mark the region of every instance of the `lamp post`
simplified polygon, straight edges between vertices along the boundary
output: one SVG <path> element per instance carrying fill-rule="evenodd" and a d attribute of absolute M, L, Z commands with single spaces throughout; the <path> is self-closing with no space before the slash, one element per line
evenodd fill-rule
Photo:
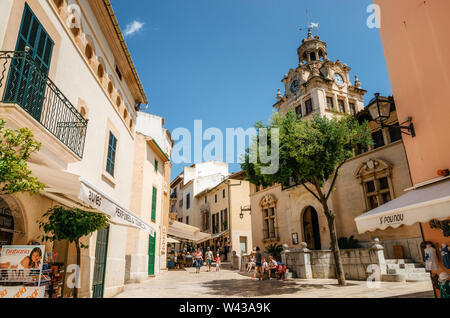
<path fill-rule="evenodd" d="M 399 125 L 397 123 L 396 125 L 386 124 L 386 121 L 390 118 L 391 106 L 395 104 L 392 95 L 388 98 L 384 97 L 380 97 L 380 93 L 375 93 L 375 101 L 368 107 L 371 116 L 374 121 L 380 124 L 382 129 L 385 128 L 399 128 L 402 133 L 414 137 L 416 136 L 415 129 L 410 116 L 407 121 Z M 408 122 L 409 125 L 405 126 Z"/>

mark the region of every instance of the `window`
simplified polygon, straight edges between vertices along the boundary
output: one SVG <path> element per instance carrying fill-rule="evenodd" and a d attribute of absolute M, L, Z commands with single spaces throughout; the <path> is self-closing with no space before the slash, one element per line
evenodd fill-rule
<path fill-rule="evenodd" d="M 393 194 L 390 182 L 390 174 L 391 166 L 382 160 L 370 160 L 370 161 L 361 165 L 357 174 L 362 179 L 363 189 L 367 210 L 371 210 L 392 200 L 393 198 Z"/>
<path fill-rule="evenodd" d="M 372 138 L 374 142 L 374 149 L 380 148 L 381 147 L 385 145 L 384 138 L 383 139 L 383 134 L 382 130 L 375 131 L 377 132 L 372 133 Z"/>
<path fill-rule="evenodd" d="M 401 129 L 397 127 L 389 127 L 389 130 L 390 140 L 392 143 L 402 139 Z M 398 123 L 394 123 L 397 125 L 398 125 Z"/>
<path fill-rule="evenodd" d="M 228 230 L 228 212 L 226 208 L 224 211 L 223 209 L 223 214 L 222 227 L 222 231 L 224 231 Z"/>
<path fill-rule="evenodd" d="M 222 192 L 223 192 L 223 198 L 227 197 L 226 196 L 226 193 L 224 188 Z"/>
<path fill-rule="evenodd" d="M 313 108 L 312 101 L 313 100 L 309 99 L 305 102 L 306 111 L 306 115 L 308 115 L 313 112 Z"/>
<path fill-rule="evenodd" d="M 115 70 L 117 75 L 120 80 L 122 80 L 122 75 L 117 65 L 116 64 Z"/>
<path fill-rule="evenodd" d="M 271 195 L 267 195 L 261 200 L 260 205 L 262 210 L 263 224 L 263 236 L 264 240 L 278 240 L 278 236 L 276 224 L 276 199 Z"/>
<path fill-rule="evenodd" d="M 215 203 L 217 203 L 218 202 L 217 195 L 216 193 L 215 195 Z"/>
<path fill-rule="evenodd" d="M 219 233 L 219 213 L 214 213 L 212 217 L 212 233 L 215 234 Z"/>
<path fill-rule="evenodd" d="M 223 211 L 224 213 L 223 209 L 221 212 L 220 210 L 220 227 L 221 231 L 224 231 L 224 216 Z"/>
<path fill-rule="evenodd" d="M 332 97 L 328 97 L 326 98 L 327 100 L 327 106 L 329 110 L 332 110 L 334 107 L 334 102 Z"/>
<path fill-rule="evenodd" d="M 189 192 L 186 196 L 186 208 L 187 210 L 190 209 L 190 194 Z"/>
<path fill-rule="evenodd" d="M 356 108 L 355 103 L 351 102 L 350 104 L 349 102 L 350 114 L 352 115 L 356 115 Z"/>
<path fill-rule="evenodd" d="M 295 108 L 295 110 L 297 115 L 301 117 L 303 116 L 302 114 L 302 110 L 301 105 Z"/>
<path fill-rule="evenodd" d="M 345 106 L 345 102 L 342 100 L 338 100 L 339 107 L 339 111 L 343 113 L 346 113 Z"/>
<path fill-rule="evenodd" d="M 154 223 L 156 220 L 156 212 L 157 194 L 157 189 L 154 187 L 153 186 L 152 201 L 151 219 Z"/>
<path fill-rule="evenodd" d="M 186 216 L 186 224 L 189 224 L 189 216 Z"/>
<path fill-rule="evenodd" d="M 117 146 L 117 139 L 113 134 L 111 131 L 109 135 L 108 149 L 107 162 L 106 166 L 106 170 L 110 175 L 114 177 L 115 167 L 116 152 Z"/>
<path fill-rule="evenodd" d="M 247 237 L 242 237 L 241 235 L 240 240 L 240 246 L 241 254 L 243 255 L 247 253 Z"/>
<path fill-rule="evenodd" d="M 207 201 L 207 196 L 205 196 L 205 201 L 204 199 L 206 205 Z"/>
<path fill-rule="evenodd" d="M 155 171 L 156 172 L 158 172 L 158 161 L 156 158 L 154 163 Z"/>

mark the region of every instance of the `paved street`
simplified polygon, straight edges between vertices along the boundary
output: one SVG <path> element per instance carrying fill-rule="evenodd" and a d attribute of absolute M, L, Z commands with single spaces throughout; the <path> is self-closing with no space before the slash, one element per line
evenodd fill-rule
<path fill-rule="evenodd" d="M 190 268 L 185 271 L 178 271 L 164 272 L 158 277 L 139 284 L 126 285 L 124 292 L 116 297 L 121 298 L 205 298 L 238 297 L 249 298 L 253 297 L 288 298 L 331 298 L 335 297 L 350 298 L 381 298 L 386 297 L 413 298 L 433 298 L 431 282 L 401 283 L 394 283 L 382 282 L 380 289 L 368 289 L 365 282 L 348 281 L 349 285 L 345 287 L 339 287 L 336 280 L 303 280 L 295 279 L 282 282 L 274 280 L 268 281 L 255 281 L 234 271 L 223 270 L 218 273 L 214 272 L 208 273 L 202 267 L 202 273 L 195 275 L 195 269 Z"/>

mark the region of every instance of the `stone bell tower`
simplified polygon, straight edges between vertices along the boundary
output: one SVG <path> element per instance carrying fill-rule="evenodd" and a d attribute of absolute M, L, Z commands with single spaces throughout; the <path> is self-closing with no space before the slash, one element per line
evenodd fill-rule
<path fill-rule="evenodd" d="M 282 81 L 286 87 L 284 96 L 279 89 L 277 96 L 277 102 L 274 106 L 280 113 L 287 113 L 290 109 L 295 110 L 298 115 L 305 118 L 311 117 L 315 113 L 331 118 L 336 116 L 351 115 L 355 114 L 364 108 L 364 103 L 363 98 L 366 92 L 361 88 L 361 84 L 357 76 L 355 76 L 355 82 L 351 82 L 349 73 L 351 68 L 337 60 L 333 62 L 328 58 L 327 45 L 319 36 L 313 36 L 310 28 L 306 37 L 298 49 L 299 64 L 296 69 L 290 69 L 289 73 L 285 75 Z"/>

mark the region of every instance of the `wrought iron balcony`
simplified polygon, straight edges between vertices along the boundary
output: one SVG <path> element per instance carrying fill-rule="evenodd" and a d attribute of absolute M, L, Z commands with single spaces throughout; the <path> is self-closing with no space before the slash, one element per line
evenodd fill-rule
<path fill-rule="evenodd" d="M 32 57 L 28 52 L 0 51 L 0 93 L 3 89 L 3 95 L 0 96 L 0 102 L 17 104 L 37 121 L 81 159 L 83 156 L 87 126 L 88 122 L 77 110 L 59 89 L 48 77 L 43 67 L 36 61 Z"/>

